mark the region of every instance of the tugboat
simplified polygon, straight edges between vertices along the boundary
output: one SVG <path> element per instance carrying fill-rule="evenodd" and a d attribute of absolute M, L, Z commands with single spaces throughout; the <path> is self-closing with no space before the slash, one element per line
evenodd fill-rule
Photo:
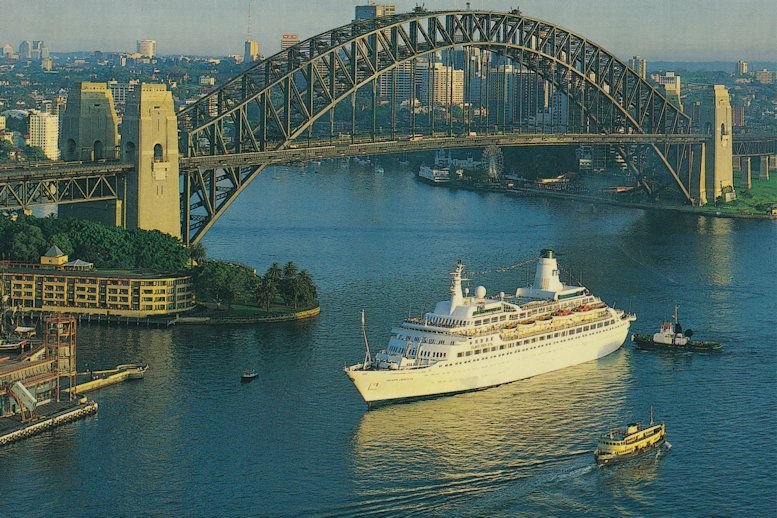
<path fill-rule="evenodd" d="M 674 322 L 666 321 L 661 324 L 660 331 L 652 335 L 634 333 L 631 338 L 636 347 L 646 349 L 670 349 L 700 351 L 717 351 L 721 349 L 721 344 L 715 341 L 692 340 L 693 332 L 691 329 L 683 330 L 678 318 L 678 306 L 675 306 L 675 310 L 673 316 Z"/>
<path fill-rule="evenodd" d="M 616 429 L 609 432 L 600 439 L 594 454 L 597 465 L 605 465 L 611 462 L 622 460 L 650 451 L 658 451 L 664 447 L 667 451 L 671 446 L 666 439 L 665 423 L 654 423 L 652 407 L 650 413 L 650 422 L 648 426 L 643 426 L 639 422 L 629 423 L 625 429 Z"/>

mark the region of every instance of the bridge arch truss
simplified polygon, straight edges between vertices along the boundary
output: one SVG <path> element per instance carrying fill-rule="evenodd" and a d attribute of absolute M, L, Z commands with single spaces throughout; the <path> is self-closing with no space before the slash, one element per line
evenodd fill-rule
<path fill-rule="evenodd" d="M 473 75 L 471 53 L 484 50 L 516 65 L 531 72 L 567 98 L 567 127 L 542 124 L 542 132 L 625 133 L 677 136 L 691 133 L 691 119 L 613 54 L 588 39 L 549 22 L 527 17 L 517 10 L 507 13 L 476 11 L 427 12 L 419 9 L 411 13 L 360 21 L 322 33 L 254 65 L 179 113 L 182 153 L 188 166 L 182 172 L 182 234 L 187 242 L 197 242 L 241 192 L 270 163 L 258 161 L 245 166 L 233 158 L 304 146 L 334 145 L 342 140 L 343 113 L 338 121 L 337 109 L 344 106 L 351 119 L 345 134 L 349 142 L 411 139 L 418 135 L 470 136 L 479 132 L 529 132 L 537 130 L 536 111 L 532 129 L 531 118 L 512 105 L 509 118 L 504 105 L 483 115 L 482 106 L 462 105 L 461 113 L 453 114 L 453 66 L 444 68 L 451 77 L 441 83 L 451 90 L 443 114 L 434 108 L 433 91 L 426 87 L 430 108 L 428 115 L 416 114 L 415 101 L 404 118 L 398 113 L 399 81 L 410 82 L 408 99 L 417 99 L 417 60 L 439 51 L 452 66 L 454 49 L 464 50 L 464 79 Z M 684 197 L 691 202 L 691 147 L 668 140 L 650 145 Z M 379 99 L 380 81 L 389 88 L 388 128 L 381 127 L 376 115 L 382 108 Z M 364 93 L 371 107 L 368 118 L 357 116 L 357 96 Z M 198 158 L 218 159 L 221 167 L 198 167 Z M 434 83 L 434 69 L 428 69 L 426 79 Z M 507 96 L 507 83 L 501 91 Z"/>

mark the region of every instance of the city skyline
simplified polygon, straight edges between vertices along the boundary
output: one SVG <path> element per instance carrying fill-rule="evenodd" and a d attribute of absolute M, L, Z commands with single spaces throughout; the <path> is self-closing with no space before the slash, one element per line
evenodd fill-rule
<path fill-rule="evenodd" d="M 242 53 L 248 27 L 248 1 L 174 0 L 161 4 L 145 0 L 112 1 L 76 0 L 67 3 L 67 9 L 57 10 L 56 5 L 65 6 L 64 2 L 45 2 L 41 0 L 4 0 L 0 5 L 8 15 L 0 19 L 0 43 L 10 43 L 16 47 L 21 40 L 44 39 L 52 50 L 60 52 L 101 50 L 131 52 L 140 38 L 157 40 L 159 55 L 189 54 L 217 56 Z M 563 2 L 544 2 L 532 0 L 521 2 L 520 7 L 525 14 L 568 27 L 624 57 L 639 54 L 649 61 L 774 60 L 774 49 L 777 45 L 777 30 L 768 16 L 757 16 L 758 12 L 769 13 L 770 4 L 767 0 L 727 2 L 694 0 L 678 6 L 667 0 L 642 1 L 628 0 L 615 4 L 593 0 L 576 1 L 573 9 Z M 300 16 L 301 9 L 310 4 L 292 0 L 280 6 L 269 6 L 263 0 L 254 0 L 252 7 L 252 37 L 270 54 L 278 51 L 281 33 L 298 33 L 302 40 L 348 22 L 353 18 L 355 6 L 366 2 L 344 2 L 337 0 L 322 0 L 316 4 L 315 16 Z M 470 2 L 472 9 L 508 10 L 515 7 L 515 2 L 499 0 L 489 1 L 475 0 Z M 466 9 L 466 2 L 461 0 L 434 0 L 425 2 L 427 10 Z M 394 1 L 398 12 L 407 12 L 415 6 L 415 1 Z M 110 24 L 111 18 L 121 20 L 121 24 Z"/>

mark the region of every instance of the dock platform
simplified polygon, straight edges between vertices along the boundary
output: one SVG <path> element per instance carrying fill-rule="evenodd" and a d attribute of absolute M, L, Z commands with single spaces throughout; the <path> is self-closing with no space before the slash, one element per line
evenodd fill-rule
<path fill-rule="evenodd" d="M 84 418 L 97 412 L 98 406 L 96 402 L 83 400 L 75 402 L 58 402 L 48 403 L 35 409 L 36 416 L 32 421 L 22 422 L 19 415 L 8 417 L 0 418 L 0 447 L 36 435 L 53 428 Z"/>

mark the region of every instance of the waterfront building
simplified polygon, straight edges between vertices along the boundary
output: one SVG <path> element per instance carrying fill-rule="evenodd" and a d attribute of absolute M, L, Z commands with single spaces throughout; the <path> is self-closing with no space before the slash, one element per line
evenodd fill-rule
<path fill-rule="evenodd" d="M 371 3 L 367 5 L 360 5 L 355 7 L 355 16 L 354 21 L 362 20 L 394 15 L 396 11 L 394 4 L 381 4 Z"/>
<path fill-rule="evenodd" d="M 6 261 L 0 263 L 0 291 L 6 296 L 8 305 L 30 312 L 61 312 L 78 314 L 145 318 L 171 316 L 194 308 L 194 294 L 191 276 L 184 274 L 165 274 L 135 271 L 113 270 L 96 270 L 91 263 L 78 260 L 72 261 L 56 247 L 52 247 L 41 259 L 40 264 L 25 264 Z"/>
<path fill-rule="evenodd" d="M 60 154 L 58 145 L 59 125 L 59 117 L 55 114 L 35 111 L 30 113 L 29 120 L 30 145 L 41 148 L 48 159 L 53 160 L 59 159 Z"/>
<path fill-rule="evenodd" d="M 736 71 L 738 75 L 747 75 L 749 70 L 749 63 L 746 61 L 741 60 L 737 62 L 737 66 Z"/>
<path fill-rule="evenodd" d="M 630 68 L 636 71 L 642 79 L 646 79 L 647 75 L 647 65 L 645 59 L 637 55 L 635 55 L 630 59 L 628 64 Z"/>
<path fill-rule="evenodd" d="M 260 58 L 260 47 L 258 42 L 254 40 L 245 40 L 243 61 L 245 63 L 257 62 Z"/>
<path fill-rule="evenodd" d="M 136 49 L 138 54 L 142 57 L 150 58 L 154 58 L 156 55 L 156 40 L 145 39 L 143 40 L 138 40 Z"/>
<path fill-rule="evenodd" d="M 300 41 L 298 34 L 288 33 L 286 34 L 282 34 L 280 43 L 282 51 L 287 49 L 293 46 L 298 44 Z"/>

